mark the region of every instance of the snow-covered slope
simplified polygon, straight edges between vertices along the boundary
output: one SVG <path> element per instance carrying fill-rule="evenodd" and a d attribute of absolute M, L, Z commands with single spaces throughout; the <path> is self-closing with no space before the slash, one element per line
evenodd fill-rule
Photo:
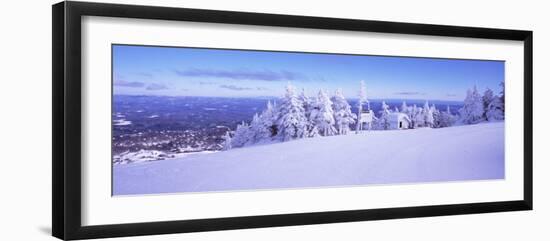
<path fill-rule="evenodd" d="M 495 122 L 436 129 L 427 128 L 408 130 L 382 131 L 373 131 L 347 135 L 304 139 L 294 141 L 235 149 L 213 153 L 188 155 L 178 159 L 113 166 L 113 191 L 115 195 L 214 191 L 233 190 L 291 188 L 421 182 L 493 179 L 504 179 L 504 122 Z"/>

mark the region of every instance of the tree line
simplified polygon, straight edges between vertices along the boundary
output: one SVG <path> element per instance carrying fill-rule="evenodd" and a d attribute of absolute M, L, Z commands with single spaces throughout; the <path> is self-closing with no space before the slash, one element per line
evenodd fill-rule
<path fill-rule="evenodd" d="M 351 107 L 341 90 L 336 90 L 331 97 L 325 90 L 319 90 L 316 96 L 312 97 L 307 96 L 304 90 L 297 94 L 294 86 L 288 84 L 284 94 L 277 103 L 268 101 L 266 108 L 260 113 L 255 114 L 250 123 L 243 122 L 237 126 L 235 131 L 226 133 L 224 137 L 224 150 L 262 143 L 277 141 L 285 141 L 322 136 L 345 135 L 350 133 L 352 124 L 357 124 L 355 129 L 360 130 L 359 126 L 358 115 L 352 112 Z M 392 110 L 384 101 L 378 115 L 374 117 L 373 129 L 382 130 L 390 129 L 390 117 L 392 113 L 404 113 L 410 121 L 408 128 L 418 128 L 423 127 L 440 128 L 447 127 L 457 124 L 475 124 L 484 121 L 504 120 L 504 85 L 500 84 L 503 88 L 499 95 L 495 95 L 492 90 L 487 89 L 482 96 L 475 86 L 467 91 L 463 106 L 457 115 L 452 114 L 449 107 L 444 111 L 438 110 L 434 104 L 430 105 L 427 100 L 423 107 L 410 106 L 404 101 L 400 108 L 396 107 Z M 366 96 L 365 86 L 362 80 L 357 101 L 358 113 L 362 113 L 365 103 L 369 112 L 370 106 Z"/>

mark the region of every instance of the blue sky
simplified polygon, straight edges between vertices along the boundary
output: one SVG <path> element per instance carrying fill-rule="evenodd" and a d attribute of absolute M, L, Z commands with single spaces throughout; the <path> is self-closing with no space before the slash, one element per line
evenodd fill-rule
<path fill-rule="evenodd" d="M 367 88 L 367 94 L 370 99 L 415 99 L 438 100 L 463 100 L 467 89 L 476 84 L 480 92 L 490 87 L 496 93 L 500 92 L 499 82 L 504 81 L 504 61 L 462 60 L 376 56 L 277 52 L 164 47 L 113 45 L 113 76 L 114 94 L 141 95 L 247 97 L 268 96 L 281 96 L 288 82 L 311 95 L 322 89 L 332 92 L 340 87 L 347 98 L 355 98 L 358 91 L 360 80 L 364 80 Z"/>

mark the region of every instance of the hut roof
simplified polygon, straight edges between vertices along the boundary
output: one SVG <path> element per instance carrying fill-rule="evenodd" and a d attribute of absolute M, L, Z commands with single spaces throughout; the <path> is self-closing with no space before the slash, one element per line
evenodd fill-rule
<path fill-rule="evenodd" d="M 389 118 L 390 122 L 398 122 L 403 119 L 408 120 L 406 121 L 411 122 L 410 118 L 406 114 L 398 112 L 393 112 L 389 114 Z"/>

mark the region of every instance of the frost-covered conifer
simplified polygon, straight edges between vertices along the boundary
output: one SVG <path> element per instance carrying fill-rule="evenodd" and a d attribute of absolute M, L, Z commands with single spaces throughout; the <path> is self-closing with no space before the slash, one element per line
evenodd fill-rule
<path fill-rule="evenodd" d="M 504 118 L 504 104 L 502 101 L 504 96 L 500 96 L 494 95 L 492 90 L 491 89 L 487 89 L 484 93 L 483 97 L 484 113 L 484 119 L 488 121 L 503 120 Z M 502 90 L 501 94 L 505 93 Z"/>
<path fill-rule="evenodd" d="M 488 120 L 487 112 L 489 111 L 490 105 L 493 100 L 495 97 L 492 90 L 488 88 L 487 88 L 483 95 L 482 99 L 483 103 L 484 112 L 483 117 L 486 120 Z"/>
<path fill-rule="evenodd" d="M 384 102 L 386 101 L 382 101 L 382 104 L 380 112 L 379 110 L 380 116 L 378 119 L 378 125 L 379 129 L 386 130 L 390 128 L 390 121 L 389 117 L 390 111 L 390 107 Z"/>
<path fill-rule="evenodd" d="M 343 95 L 342 90 L 337 90 L 332 98 L 331 97 L 334 114 L 334 118 L 336 127 L 338 134 L 343 135 L 348 133 L 350 129 L 351 124 L 355 123 L 356 115 L 351 112 L 351 107 Z"/>
<path fill-rule="evenodd" d="M 296 139 L 303 138 L 307 136 L 307 120 L 303 106 L 303 103 L 299 100 L 294 91 L 294 87 L 288 83 L 285 94 L 281 100 L 278 110 L 277 126 L 278 136 L 284 141 Z"/>
<path fill-rule="evenodd" d="M 312 107 L 313 103 L 312 99 L 308 97 L 304 88 L 302 88 L 302 90 L 298 98 L 302 102 L 304 110 L 306 114 L 310 114 L 309 113 Z"/>
<path fill-rule="evenodd" d="M 455 121 L 455 116 L 451 113 L 450 108 L 451 107 L 447 106 L 447 110 L 445 111 L 440 112 L 439 117 L 439 122 L 438 127 L 440 128 L 445 127 L 449 127 L 453 125 Z"/>
<path fill-rule="evenodd" d="M 416 104 L 413 104 L 413 106 L 409 108 L 409 112 L 408 114 L 411 121 L 411 128 L 415 128 L 417 127 L 416 120 L 417 111 L 418 111 Z"/>
<path fill-rule="evenodd" d="M 427 100 L 424 105 L 423 112 L 423 116 L 424 126 L 429 127 L 433 127 L 434 125 L 434 119 L 432 110 Z"/>
<path fill-rule="evenodd" d="M 489 104 L 487 109 L 486 116 L 488 121 L 503 120 L 504 120 L 504 103 L 501 102 L 501 98 L 499 96 L 495 96 Z"/>
<path fill-rule="evenodd" d="M 231 147 L 233 148 L 238 147 L 242 147 L 249 143 L 251 138 L 250 133 L 249 126 L 247 123 L 243 122 L 242 123 L 238 125 L 236 129 L 233 137 L 231 140 Z"/>
<path fill-rule="evenodd" d="M 441 115 L 440 111 L 436 108 L 435 104 L 432 104 L 430 108 L 431 114 L 432 112 L 433 119 L 433 123 L 432 127 L 437 128 L 441 127 L 440 126 L 441 119 Z"/>
<path fill-rule="evenodd" d="M 503 116 L 504 118 L 505 106 L 505 83 L 503 82 L 501 82 L 500 85 L 502 87 L 502 91 L 500 93 L 500 103 L 502 104 L 502 108 Z"/>
<path fill-rule="evenodd" d="M 315 108 L 315 101 L 311 98 L 306 95 L 305 90 L 303 88 L 299 98 L 302 101 L 305 114 L 307 121 L 307 132 L 306 137 L 314 137 L 319 136 L 319 132 L 315 124 L 311 114 L 312 112 Z"/>
<path fill-rule="evenodd" d="M 460 117 L 462 122 L 466 124 L 475 124 L 481 122 L 483 119 L 484 110 L 483 105 L 483 101 L 482 97 L 477 90 L 476 86 L 474 86 L 473 90 L 468 90 L 467 95 L 464 101 L 464 106 L 460 110 Z"/>
<path fill-rule="evenodd" d="M 400 110 L 400 112 L 406 114 L 409 118 L 411 121 L 411 123 L 409 123 L 409 128 L 414 128 L 414 123 L 412 122 L 413 118 L 413 107 L 408 106 L 405 101 L 403 101 Z"/>
<path fill-rule="evenodd" d="M 277 127 L 275 123 L 277 115 L 274 105 L 269 100 L 266 106 L 266 107 L 266 109 L 261 113 L 260 117 L 260 121 L 263 127 L 262 131 L 265 132 L 260 135 L 265 137 L 264 139 L 270 140 L 273 136 L 277 135 Z"/>
<path fill-rule="evenodd" d="M 269 132 L 263 124 L 261 119 L 259 115 L 255 113 L 249 127 L 249 139 L 247 143 L 248 145 L 257 143 L 262 142 L 266 140 Z"/>
<path fill-rule="evenodd" d="M 315 104 L 315 108 L 312 110 L 311 117 L 317 129 L 321 135 L 326 136 L 330 136 L 336 134 L 336 129 L 334 125 L 335 123 L 334 117 L 334 113 L 332 107 L 332 102 L 326 93 L 322 90 L 320 90 Z"/>
<path fill-rule="evenodd" d="M 408 110 L 409 108 L 406 103 L 407 102 L 403 101 L 401 107 L 400 112 L 403 113 L 408 114 Z"/>
<path fill-rule="evenodd" d="M 415 128 L 420 127 L 424 127 L 425 125 L 425 120 L 424 111 L 422 107 L 417 107 L 413 119 L 414 117 Z"/>
<path fill-rule="evenodd" d="M 223 138 L 224 139 L 223 146 L 223 150 L 228 150 L 232 148 L 232 139 L 230 135 L 230 133 L 231 132 L 227 131 Z"/>

